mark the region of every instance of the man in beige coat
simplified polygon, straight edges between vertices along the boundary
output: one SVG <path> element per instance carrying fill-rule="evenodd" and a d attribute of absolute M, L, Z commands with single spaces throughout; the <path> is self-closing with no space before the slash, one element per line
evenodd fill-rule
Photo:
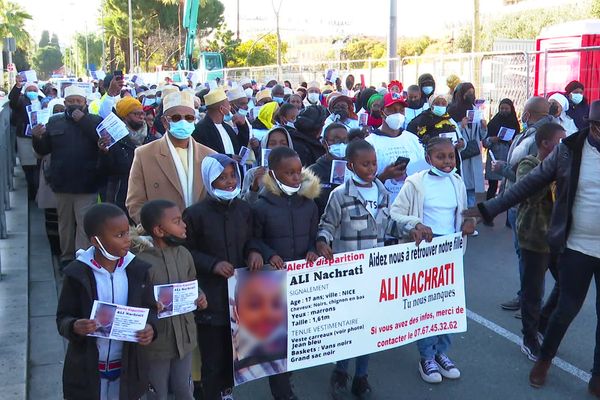
<path fill-rule="evenodd" d="M 193 94 L 189 91 L 170 93 L 163 100 L 164 113 L 162 119 L 163 125 L 168 129 L 163 138 L 137 148 L 135 154 L 129 178 L 126 206 L 132 219 L 139 224 L 139 214 L 142 206 L 149 200 L 160 199 L 170 200 L 179 206 L 182 211 L 204 197 L 205 191 L 200 172 L 202 161 L 207 155 L 215 153 L 211 149 L 194 141 L 190 136 L 194 130 L 195 114 L 194 109 Z"/>

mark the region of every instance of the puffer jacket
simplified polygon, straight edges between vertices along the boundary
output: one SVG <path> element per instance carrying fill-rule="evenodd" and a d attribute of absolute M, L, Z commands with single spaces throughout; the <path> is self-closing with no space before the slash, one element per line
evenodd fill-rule
<path fill-rule="evenodd" d="M 550 224 L 548 230 L 548 242 L 551 252 L 559 254 L 563 252 L 565 248 L 572 221 L 572 216 L 571 212 L 578 186 L 580 168 L 583 148 L 589 134 L 589 127 L 576 133 L 564 139 L 544 161 L 521 180 L 505 191 L 503 195 L 487 201 L 478 205 L 479 210 L 485 220 L 490 221 L 498 214 L 520 203 L 549 185 L 555 181 L 556 185 L 555 200 Z M 595 214 L 592 209 L 589 214 L 593 218 Z"/>
<path fill-rule="evenodd" d="M 242 268 L 246 266 L 246 258 L 251 250 L 259 250 L 252 240 L 252 214 L 249 204 L 237 198 L 230 202 L 221 202 L 209 196 L 203 200 L 187 208 L 182 215 L 187 227 L 187 241 L 186 246 L 193 257 L 198 279 L 200 286 L 207 296 L 208 308 L 196 313 L 196 322 L 206 324 L 224 326 L 229 325 L 228 288 L 226 279 L 214 273 L 214 267 L 220 261 L 227 261 L 236 268 Z"/>
<path fill-rule="evenodd" d="M 293 196 L 287 196 L 280 190 L 275 181 L 270 175 L 265 175 L 263 182 L 264 186 L 259 195 L 259 199 L 253 204 L 254 218 L 254 237 L 260 241 L 262 255 L 266 264 L 275 255 L 279 256 L 285 261 L 291 261 L 305 258 L 308 251 L 315 251 L 315 242 L 319 220 L 318 209 L 314 200 L 320 195 L 320 181 L 312 172 L 303 169 L 301 189 Z"/>

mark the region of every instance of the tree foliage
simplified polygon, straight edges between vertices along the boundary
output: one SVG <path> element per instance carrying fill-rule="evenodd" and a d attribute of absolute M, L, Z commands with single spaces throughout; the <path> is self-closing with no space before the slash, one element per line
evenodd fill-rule
<path fill-rule="evenodd" d="M 88 57 L 90 65 L 95 67 L 95 69 L 99 69 L 102 62 L 102 40 L 101 36 L 95 33 L 87 33 L 87 50 L 88 54 L 86 59 L 86 34 L 77 32 L 74 36 L 74 40 L 77 51 L 78 58 L 76 61 L 79 66 L 79 70 L 84 71 L 88 69 L 86 64 Z"/>
<path fill-rule="evenodd" d="M 228 61 L 228 66 L 234 67 L 251 66 L 271 65 L 277 63 L 277 37 L 275 33 L 271 33 L 254 40 L 245 41 L 239 44 L 231 55 L 232 58 Z M 282 40 L 281 46 L 282 58 L 284 57 L 288 48 L 288 44 Z"/>
<path fill-rule="evenodd" d="M 54 46 L 50 45 L 48 46 L 39 48 L 36 52 L 33 57 L 33 65 L 36 70 L 42 79 L 46 79 L 50 77 L 53 71 L 59 69 L 63 64 L 63 57 L 60 50 Z"/>
<path fill-rule="evenodd" d="M 205 50 L 212 52 L 217 52 L 221 53 L 223 60 L 223 64 L 228 67 L 233 67 L 235 64 L 237 47 L 242 43 L 239 39 L 234 38 L 234 33 L 230 30 L 220 28 L 215 34 L 213 40 L 209 40 Z"/>
<path fill-rule="evenodd" d="M 41 36 L 40 40 L 38 44 L 38 47 L 45 47 L 49 45 L 50 45 L 50 34 L 48 30 L 43 30 L 41 34 Z"/>

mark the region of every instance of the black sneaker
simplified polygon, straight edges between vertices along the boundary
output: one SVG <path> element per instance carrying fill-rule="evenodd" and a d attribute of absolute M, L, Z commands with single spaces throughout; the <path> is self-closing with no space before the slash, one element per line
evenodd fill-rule
<path fill-rule="evenodd" d="M 330 390 L 331 396 L 333 400 L 339 400 L 344 398 L 345 394 L 347 394 L 347 384 L 349 379 L 349 375 L 345 372 L 334 370 L 331 375 L 330 380 Z"/>
<path fill-rule="evenodd" d="M 366 376 L 360 377 L 354 377 L 352 384 L 351 393 L 356 396 L 360 399 L 365 399 L 369 397 L 372 391 L 372 390 L 368 381 L 368 376 L 364 375 Z"/>
<path fill-rule="evenodd" d="M 504 303 L 500 304 L 500 307 L 505 310 L 512 311 L 516 311 L 520 309 L 520 301 L 519 297 L 515 297 L 515 298 Z"/>
<path fill-rule="evenodd" d="M 537 362 L 540 354 L 541 347 L 537 337 L 530 339 L 524 337 L 522 343 L 521 347 L 521 351 L 526 355 L 528 359 L 534 362 Z"/>

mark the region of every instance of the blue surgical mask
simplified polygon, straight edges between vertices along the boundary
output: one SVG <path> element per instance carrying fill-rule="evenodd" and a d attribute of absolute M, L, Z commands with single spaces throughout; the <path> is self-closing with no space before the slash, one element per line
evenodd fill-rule
<path fill-rule="evenodd" d="M 156 103 L 156 99 L 154 98 L 144 98 L 143 105 L 144 106 L 152 106 Z"/>
<path fill-rule="evenodd" d="M 238 109 L 237 113 L 242 116 L 246 117 L 248 114 L 248 110 L 243 109 L 239 108 L 241 109 Z"/>
<path fill-rule="evenodd" d="M 352 178 L 354 181 L 356 183 L 360 185 L 366 185 L 370 183 L 366 181 L 359 176 L 353 171 L 352 172 Z"/>
<path fill-rule="evenodd" d="M 159 96 L 155 97 L 155 101 L 157 105 L 161 104 L 161 99 L 162 101 L 161 97 L 157 97 Z"/>
<path fill-rule="evenodd" d="M 284 98 L 282 97 L 273 97 L 272 99 L 279 104 L 282 104 L 284 102 Z"/>
<path fill-rule="evenodd" d="M 440 117 L 446 114 L 447 108 L 448 107 L 435 105 L 432 108 L 432 113 Z"/>
<path fill-rule="evenodd" d="M 429 94 L 433 93 L 434 88 L 431 86 L 424 86 L 422 89 L 423 93 L 427 94 L 425 95 L 431 95 Z"/>
<path fill-rule="evenodd" d="M 183 119 L 177 122 L 170 121 L 169 126 L 169 133 L 174 137 L 181 140 L 188 139 L 192 134 L 195 128 L 194 122 L 189 122 Z"/>
<path fill-rule="evenodd" d="M 285 125 L 292 128 L 295 128 L 295 121 L 287 121 Z"/>
<path fill-rule="evenodd" d="M 30 92 L 26 92 L 26 97 L 31 101 L 38 100 L 38 94 L 37 92 L 29 91 Z"/>
<path fill-rule="evenodd" d="M 232 120 L 233 116 L 233 115 L 230 111 L 229 113 L 224 115 L 224 122 L 230 122 Z"/>
<path fill-rule="evenodd" d="M 338 144 L 333 144 L 328 146 L 329 150 L 329 153 L 333 156 L 337 158 L 344 158 L 345 156 L 347 144 L 345 143 L 336 143 Z"/>
<path fill-rule="evenodd" d="M 432 173 L 440 177 L 450 177 L 456 173 L 458 169 L 454 168 L 451 170 L 453 171 L 447 172 L 443 171 L 433 166 L 432 166 L 430 170 Z"/>
<path fill-rule="evenodd" d="M 237 198 L 241 191 L 239 187 L 236 187 L 233 191 L 229 191 L 218 189 L 213 189 L 213 193 L 215 197 L 216 197 L 220 200 L 227 201 L 234 200 L 232 199 Z"/>
<path fill-rule="evenodd" d="M 583 94 L 579 93 L 571 93 L 571 100 L 572 100 L 574 104 L 580 104 L 583 100 Z"/>

